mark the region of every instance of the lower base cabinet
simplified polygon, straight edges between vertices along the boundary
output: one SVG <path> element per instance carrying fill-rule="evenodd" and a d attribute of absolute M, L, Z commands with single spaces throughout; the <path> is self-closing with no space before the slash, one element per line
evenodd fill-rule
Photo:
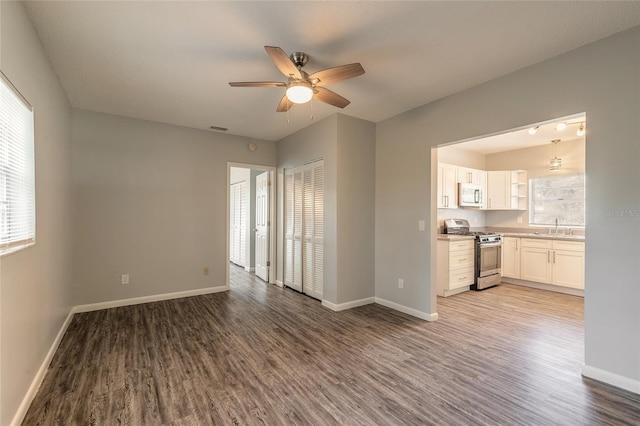
<path fill-rule="evenodd" d="M 459 240 L 438 240 L 437 245 L 437 294 L 444 297 L 452 295 L 469 289 L 469 286 L 473 284 L 475 279 L 474 239 L 467 239 Z"/>
<path fill-rule="evenodd" d="M 584 242 L 559 240 L 521 238 L 520 279 L 578 289 L 584 289 Z"/>

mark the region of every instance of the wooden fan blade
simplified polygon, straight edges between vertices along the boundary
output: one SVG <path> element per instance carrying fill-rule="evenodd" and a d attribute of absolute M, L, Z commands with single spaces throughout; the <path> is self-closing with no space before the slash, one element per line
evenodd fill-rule
<path fill-rule="evenodd" d="M 285 112 L 289 110 L 293 104 L 294 103 L 290 102 L 285 94 L 280 101 L 277 107 L 277 112 Z"/>
<path fill-rule="evenodd" d="M 286 86 L 286 84 L 282 82 L 274 82 L 264 81 L 262 82 L 229 82 L 229 85 L 233 87 L 282 87 Z"/>
<path fill-rule="evenodd" d="M 364 74 L 365 72 L 360 63 L 352 63 L 354 64 L 343 65 L 319 71 L 309 76 L 310 80 L 318 79 L 319 80 L 315 85 L 324 86 Z"/>
<path fill-rule="evenodd" d="M 292 77 L 296 79 L 301 79 L 302 77 L 300 72 L 294 63 L 290 59 L 286 53 L 280 48 L 271 46 L 265 46 L 265 49 L 268 55 L 269 55 L 276 66 L 284 75 L 288 77 Z"/>
<path fill-rule="evenodd" d="M 330 90 L 323 87 L 314 87 L 314 98 L 322 102 L 341 108 L 343 108 L 350 104 L 350 101 L 334 92 Z"/>

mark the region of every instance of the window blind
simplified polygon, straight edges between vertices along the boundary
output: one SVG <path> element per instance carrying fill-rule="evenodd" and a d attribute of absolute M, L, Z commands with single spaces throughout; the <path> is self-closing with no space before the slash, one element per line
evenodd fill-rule
<path fill-rule="evenodd" d="M 6 253 L 35 242 L 35 187 L 34 154 L 34 125 L 33 110 L 30 106 L 8 80 L 4 74 L 0 74 L 0 130 L 0 254 Z"/>

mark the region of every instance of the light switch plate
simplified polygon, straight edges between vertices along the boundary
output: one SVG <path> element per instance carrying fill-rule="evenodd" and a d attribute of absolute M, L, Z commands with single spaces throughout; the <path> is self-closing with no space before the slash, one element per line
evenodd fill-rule
<path fill-rule="evenodd" d="M 423 220 L 419 220 L 419 224 L 418 222 L 419 227 L 419 231 L 425 231 L 425 221 Z"/>

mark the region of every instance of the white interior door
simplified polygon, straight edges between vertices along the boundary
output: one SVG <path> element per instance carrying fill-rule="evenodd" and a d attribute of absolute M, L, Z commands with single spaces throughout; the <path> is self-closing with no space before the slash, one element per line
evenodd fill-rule
<path fill-rule="evenodd" d="M 255 272 L 258 277 L 267 282 L 269 281 L 269 228 L 270 224 L 269 219 L 269 171 L 256 176 L 256 212 L 255 217 L 256 223 L 255 234 Z"/>

